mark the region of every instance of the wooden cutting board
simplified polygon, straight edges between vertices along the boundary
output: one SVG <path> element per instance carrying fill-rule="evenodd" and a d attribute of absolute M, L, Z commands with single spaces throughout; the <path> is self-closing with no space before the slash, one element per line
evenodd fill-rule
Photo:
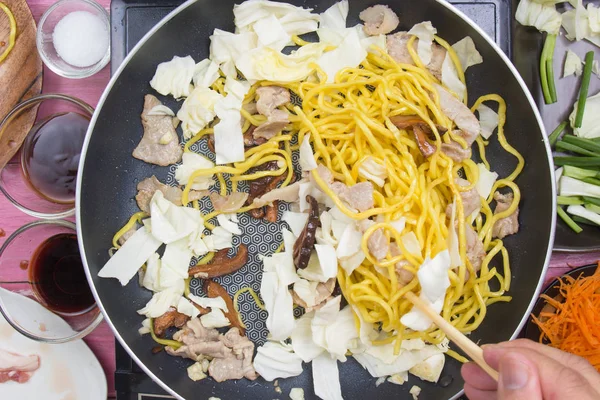
<path fill-rule="evenodd" d="M 42 63 L 36 47 L 36 24 L 25 0 L 0 0 L 10 9 L 16 19 L 17 31 L 15 44 L 12 50 L 4 61 L 0 62 L 0 121 L 18 103 L 40 93 L 42 88 L 42 74 L 43 70 Z M 37 107 L 33 107 L 11 123 L 9 127 L 0 132 L 0 170 L 13 157 L 20 147 L 23 141 L 36 119 Z M 10 23 L 3 11 L 0 15 L 0 44 L 4 42 L 7 47 L 10 28 Z M 0 47 L 1 54 L 5 47 Z"/>

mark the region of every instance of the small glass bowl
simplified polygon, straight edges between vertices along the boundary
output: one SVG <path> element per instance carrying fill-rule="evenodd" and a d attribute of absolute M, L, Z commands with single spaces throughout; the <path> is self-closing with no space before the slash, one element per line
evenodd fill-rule
<path fill-rule="evenodd" d="M 99 325 L 103 317 L 96 303 L 88 297 L 82 310 L 75 312 L 64 312 L 53 310 L 42 295 L 41 283 L 33 280 L 53 279 L 55 283 L 61 271 L 70 275 L 62 275 L 60 282 L 65 282 L 65 276 L 74 277 L 72 269 L 55 268 L 51 275 L 40 275 L 31 270 L 34 266 L 40 245 L 57 235 L 76 236 L 76 228 L 72 222 L 61 220 L 50 221 L 41 219 L 23 226 L 10 235 L 0 248 L 0 312 L 11 326 L 21 334 L 33 340 L 55 344 L 67 342 L 85 337 Z M 54 263 L 55 266 L 68 257 L 64 257 Z M 84 271 L 80 271 L 83 276 L 84 284 L 87 284 Z"/>
<path fill-rule="evenodd" d="M 43 15 L 38 23 L 36 39 L 37 47 L 39 53 L 45 65 L 55 73 L 66 78 L 77 79 L 85 78 L 93 75 L 101 70 L 107 65 L 110 60 L 110 21 L 108 12 L 99 4 L 93 0 L 60 0 L 51 6 Z M 98 17 L 106 24 L 107 32 L 109 36 L 109 43 L 106 53 L 101 60 L 96 63 L 86 67 L 80 67 L 74 66 L 66 62 L 58 55 L 53 42 L 53 33 L 56 26 L 60 20 L 68 14 L 76 11 L 86 11 Z"/>
<path fill-rule="evenodd" d="M 22 145 L 20 158 L 11 160 L 0 172 L 0 190 L 12 204 L 25 213 L 37 218 L 50 219 L 61 219 L 75 214 L 75 194 L 72 201 L 55 202 L 42 195 L 35 189 L 27 178 L 27 148 L 32 140 L 31 133 L 36 131 L 40 125 L 45 123 L 48 119 L 60 114 L 70 112 L 75 112 L 89 119 L 92 117 L 94 110 L 91 106 L 81 100 L 70 96 L 59 94 L 43 94 L 31 98 L 15 106 L 0 123 L 0 137 L 5 130 L 11 129 L 11 123 L 32 108 L 38 107 L 38 118 Z"/>

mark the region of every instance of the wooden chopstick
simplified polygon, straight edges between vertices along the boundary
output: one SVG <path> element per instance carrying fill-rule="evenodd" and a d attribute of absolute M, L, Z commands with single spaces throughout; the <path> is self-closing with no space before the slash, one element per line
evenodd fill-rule
<path fill-rule="evenodd" d="M 491 377 L 498 382 L 498 372 L 488 365 L 485 361 L 483 355 L 483 350 L 466 336 L 433 310 L 432 308 L 412 292 L 408 291 L 404 296 L 416 307 L 430 318 L 446 335 L 446 336 L 460 348 Z"/>

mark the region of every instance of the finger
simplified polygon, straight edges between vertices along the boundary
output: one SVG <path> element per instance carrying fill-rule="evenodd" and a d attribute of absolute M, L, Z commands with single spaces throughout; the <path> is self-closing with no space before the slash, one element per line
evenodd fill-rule
<path fill-rule="evenodd" d="M 488 391 L 479 389 L 472 386 L 468 384 L 465 384 L 464 387 L 465 394 L 469 400 L 496 400 L 498 397 L 496 391 Z"/>
<path fill-rule="evenodd" d="M 597 371 L 586 359 L 560 350 L 555 348 L 526 339 L 518 339 L 516 340 L 497 344 L 505 349 L 524 348 L 538 352 L 554 360 L 563 365 L 565 365 L 582 374 L 588 381 L 592 387 L 600 387 L 600 375 Z"/>
<path fill-rule="evenodd" d="M 501 356 L 499 363 L 498 397 L 503 400 L 542 400 L 542 393 L 536 365 L 523 354 L 516 352 L 508 352 Z"/>
<path fill-rule="evenodd" d="M 461 369 L 461 374 L 466 384 L 472 386 L 473 388 L 485 391 L 497 390 L 497 382 L 486 373 L 483 369 L 473 362 L 470 362 L 463 365 Z"/>

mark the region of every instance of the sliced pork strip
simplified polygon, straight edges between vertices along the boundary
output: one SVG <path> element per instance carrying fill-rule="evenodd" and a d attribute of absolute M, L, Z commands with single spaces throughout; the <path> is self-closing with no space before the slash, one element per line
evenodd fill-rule
<path fill-rule="evenodd" d="M 386 42 L 387 49 L 389 54 L 394 60 L 400 64 L 415 65 L 408 51 L 408 42 L 413 36 L 404 31 L 389 35 L 387 35 Z M 432 43 L 432 57 L 430 62 L 427 66 L 428 71 L 437 79 L 441 81 L 441 68 L 447 51 L 441 46 L 436 43 Z M 416 52 L 418 41 L 419 39 L 415 39 L 413 46 Z"/>
<path fill-rule="evenodd" d="M 250 380 L 255 380 L 258 376 L 252 364 L 252 359 L 254 351 L 254 344 L 248 338 L 240 335 L 237 328 L 232 328 L 226 334 L 219 337 L 220 342 L 232 351 L 226 357 L 213 359 L 209 365 L 208 370 L 210 376 L 218 382 L 222 382 L 228 380 L 246 378 Z"/>
<path fill-rule="evenodd" d="M 375 5 L 364 10 L 359 14 L 359 18 L 365 23 L 363 28 L 365 33 L 370 36 L 373 36 L 383 34 L 387 34 L 395 30 L 399 24 L 399 19 L 396 13 L 387 6 L 383 5 Z"/>
<path fill-rule="evenodd" d="M 180 145 L 178 136 L 173 124 L 173 117 L 166 115 L 148 115 L 149 111 L 156 106 L 162 104 L 155 96 L 147 94 L 144 99 L 144 108 L 141 117 L 144 133 L 140 142 L 133 152 L 133 157 L 137 158 L 148 163 L 155 164 L 161 166 L 167 166 L 178 162 L 182 159 L 183 150 Z"/>
<path fill-rule="evenodd" d="M 467 252 L 467 256 L 475 272 L 478 272 L 481 268 L 482 262 L 486 255 L 484 248 L 483 243 L 479 238 L 476 231 L 469 225 L 465 223 L 465 232 Z"/>
<path fill-rule="evenodd" d="M 465 104 L 440 85 L 435 84 L 435 87 L 439 95 L 439 99 L 441 111 L 461 129 L 465 134 L 464 138 L 469 146 L 475 141 L 480 132 L 480 124 L 477 118 Z"/>
<path fill-rule="evenodd" d="M 257 89 L 256 92 L 258 96 L 258 100 L 256 104 L 256 110 L 262 115 L 269 117 L 277 107 L 290 103 L 291 97 L 289 90 L 279 86 L 262 86 Z"/>
<path fill-rule="evenodd" d="M 376 258 L 379 261 L 385 258 L 390 247 L 387 239 L 382 228 L 381 228 L 374 231 L 369 238 L 367 242 L 368 249 L 372 256 Z M 372 226 L 376 223 L 370 219 L 366 219 L 359 222 L 359 227 L 363 233 Z"/>
<path fill-rule="evenodd" d="M 453 140 L 448 143 L 443 143 L 441 148 L 443 152 L 455 162 L 460 162 L 466 159 L 470 159 L 472 154 L 471 149 L 472 144 L 476 138 L 468 134 L 461 130 L 454 130 L 453 133 L 456 136 L 463 138 L 466 142 L 468 147 L 464 149 L 461 144 Z"/>
<path fill-rule="evenodd" d="M 464 218 L 469 216 L 476 210 L 480 207 L 481 203 L 480 196 L 474 186 L 473 188 L 467 191 L 460 192 L 461 200 L 462 198 Z M 456 184 L 462 187 L 470 186 L 470 182 L 464 179 L 460 178 L 455 179 Z M 446 210 L 446 214 L 449 218 L 451 215 L 451 211 L 452 205 L 448 204 Z"/>
<path fill-rule="evenodd" d="M 319 282 L 316 288 L 316 293 L 315 304 L 311 306 L 307 305 L 307 303 L 298 296 L 294 290 L 291 290 L 291 292 L 294 303 L 304 308 L 306 313 L 317 310 L 322 307 L 331 296 L 334 290 L 336 285 L 337 279 L 335 278 L 331 278 L 325 282 Z"/>
<path fill-rule="evenodd" d="M 136 201 L 140 210 L 150 214 L 150 202 L 156 191 L 161 191 L 166 199 L 178 206 L 182 206 L 182 191 L 180 188 L 167 185 L 161 182 L 154 176 L 145 179 L 138 183 L 137 188 L 138 192 L 136 196 Z"/>
<path fill-rule="evenodd" d="M 501 239 L 509 235 L 517 233 L 519 229 L 518 214 L 519 216 L 519 209 L 517 208 L 512 214 L 499 220 L 494 224 L 492 233 L 493 237 Z M 496 191 L 493 196 L 497 203 L 493 214 L 497 214 L 506 210 L 509 208 L 514 200 L 513 194 L 511 193 L 504 195 Z"/>
<path fill-rule="evenodd" d="M 276 109 L 272 111 L 267 121 L 257 127 L 253 131 L 253 137 L 256 139 L 270 139 L 283 130 L 289 123 L 289 112 Z"/>
<path fill-rule="evenodd" d="M 333 192 L 343 201 L 352 208 L 362 212 L 369 210 L 374 206 L 374 202 L 373 193 L 374 189 L 371 182 L 361 182 L 349 187 L 340 182 L 333 182 L 330 186 Z"/>

